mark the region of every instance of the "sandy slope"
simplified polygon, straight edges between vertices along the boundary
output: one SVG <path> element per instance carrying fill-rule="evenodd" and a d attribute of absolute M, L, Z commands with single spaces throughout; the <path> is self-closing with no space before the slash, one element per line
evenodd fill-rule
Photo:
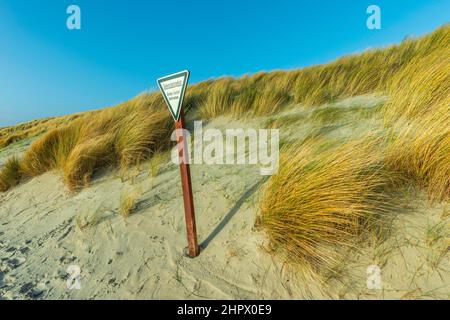
<path fill-rule="evenodd" d="M 74 196 L 68 194 L 56 175 L 50 173 L 37 178 L 3 197 L 0 220 L 2 235 L 1 249 L 3 272 L 7 269 L 3 282 L 13 287 L 1 293 L 7 297 L 16 297 L 22 286 L 28 283 L 44 283 L 46 288 L 45 297 L 50 298 L 70 297 L 77 298 L 91 297 L 112 298 L 194 298 L 198 297 L 229 298 L 286 297 L 287 293 L 274 278 L 279 272 L 271 257 L 260 250 L 262 235 L 252 232 L 254 213 L 251 197 L 255 190 L 255 184 L 260 178 L 259 173 L 228 176 L 230 168 L 223 168 L 211 173 L 199 168 L 193 168 L 194 185 L 198 224 L 199 239 L 207 244 L 200 257 L 194 260 L 184 257 L 182 248 L 186 245 L 178 168 L 174 167 L 160 175 L 156 180 L 153 189 L 148 188 L 139 200 L 138 210 L 125 221 L 118 213 L 118 200 L 123 189 L 129 186 L 120 179 L 109 175 L 104 176 L 91 187 Z M 71 264 L 78 264 L 82 269 L 82 289 L 75 291 L 66 290 L 66 267 Z M 97 225 L 80 230 L 75 220 L 75 215 L 98 215 L 102 220 Z M 145 173 L 138 177 L 134 186 L 149 185 Z M 10 265 L 12 259 L 26 259 L 21 266 L 14 268 Z M 264 281 L 269 273 L 272 281 Z M 244 175 L 247 179 L 238 179 Z"/>
<path fill-rule="evenodd" d="M 258 188 L 263 181 L 258 167 L 249 165 L 221 166 L 195 165 L 191 167 L 193 180 L 199 240 L 205 248 L 197 259 L 186 258 L 182 252 L 186 244 L 182 201 L 178 167 L 167 161 L 156 179 L 149 179 L 147 164 L 129 171 L 126 181 L 115 172 L 106 171 L 98 175 L 91 186 L 75 194 L 69 194 L 56 172 L 44 174 L 0 195 L 0 297 L 8 299 L 24 298 L 51 299 L 69 298 L 124 299 L 174 299 L 222 298 L 226 299 L 301 298 L 449 298 L 450 286 L 450 264 L 448 256 L 448 229 L 450 218 L 448 206 L 442 205 L 429 206 L 420 194 L 410 194 L 403 212 L 394 213 L 393 232 L 382 243 L 365 243 L 359 252 L 352 252 L 343 264 L 336 267 L 335 273 L 321 281 L 294 272 L 264 250 L 265 235 L 253 228 L 257 206 Z M 121 195 L 131 189 L 140 193 L 135 212 L 125 220 L 118 212 Z M 382 290 L 371 290 L 366 287 L 367 265 L 378 264 L 382 271 Z M 67 289 L 67 267 L 76 264 L 81 268 L 81 290 Z M 439 224 L 444 225 L 443 236 L 430 242 L 429 228 Z M 222 128 L 230 126 L 229 119 L 219 119 L 209 123 L 207 127 Z M 0 161 L 4 161 L 5 155 L 15 151 L 13 146 L 0 154 Z M 372 100 L 362 99 L 358 104 L 373 107 Z M 345 134 L 350 128 L 340 127 L 336 134 Z M 352 106 L 351 102 L 336 107 Z M 90 221 L 92 226 L 83 226 Z"/>
<path fill-rule="evenodd" d="M 56 173 L 49 173 L 34 179 L 2 195 L 0 216 L 3 283 L 2 295 L 7 298 L 26 297 L 40 292 L 39 288 L 46 290 L 38 296 L 49 298 L 229 298 L 288 297 L 288 293 L 276 279 L 279 268 L 272 258 L 260 249 L 263 239 L 262 235 L 252 232 L 255 211 L 252 200 L 261 177 L 257 167 L 241 166 L 192 166 L 199 238 L 205 248 L 198 259 L 189 259 L 183 255 L 183 249 L 186 244 L 178 167 L 169 162 L 155 180 L 151 182 L 145 169 L 132 180 L 124 181 L 113 173 L 106 173 L 94 181 L 92 186 L 76 194 L 69 194 Z M 137 210 L 126 221 L 118 213 L 121 194 L 128 189 L 138 190 L 142 192 L 138 200 Z M 81 290 L 67 290 L 66 285 L 66 268 L 73 263 L 82 268 Z M 86 220 L 93 220 L 94 215 L 101 220 L 94 226 L 81 229 L 77 226 Z M 14 266 L 14 259 L 18 260 L 19 266 Z M 77 224 L 76 216 L 83 217 Z M 268 274 L 271 279 L 266 281 Z"/>

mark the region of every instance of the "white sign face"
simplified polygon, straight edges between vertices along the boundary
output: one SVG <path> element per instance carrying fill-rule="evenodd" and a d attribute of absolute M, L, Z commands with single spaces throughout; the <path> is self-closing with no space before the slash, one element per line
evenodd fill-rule
<path fill-rule="evenodd" d="M 164 77 L 157 80 L 158 85 L 162 93 L 172 115 L 175 121 L 179 121 L 180 113 L 189 77 L 189 71 L 188 70 L 180 72 Z"/>

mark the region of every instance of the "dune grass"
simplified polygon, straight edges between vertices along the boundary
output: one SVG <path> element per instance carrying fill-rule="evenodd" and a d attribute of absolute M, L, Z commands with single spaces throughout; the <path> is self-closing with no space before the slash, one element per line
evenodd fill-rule
<path fill-rule="evenodd" d="M 19 184 L 22 177 L 22 171 L 20 167 L 20 163 L 18 157 L 12 157 L 5 163 L 0 173 L 0 192 L 3 192 L 16 185 Z"/>
<path fill-rule="evenodd" d="M 425 57 L 431 52 L 447 48 L 450 41 L 450 25 L 446 24 L 430 34 L 417 39 L 405 39 L 401 44 L 379 49 L 373 49 L 357 54 L 346 56 L 327 64 L 313 66 L 297 70 L 285 71 L 260 72 L 253 75 L 247 75 L 240 78 L 226 77 L 214 80 L 207 80 L 189 87 L 186 94 L 185 105 L 187 110 L 198 109 L 200 116 L 205 119 L 225 115 L 231 115 L 237 118 L 248 116 L 268 115 L 279 112 L 283 107 L 292 103 L 310 106 L 331 102 L 340 98 L 377 92 L 384 93 L 391 87 L 390 83 L 393 77 L 407 66 L 414 59 Z M 69 124 L 80 118 L 87 118 L 91 117 L 102 110 L 62 117 L 37 120 L 16 126 L 4 128 L 0 128 L 0 148 L 22 139 L 37 136 L 59 127 Z M 136 98 L 122 105 L 133 103 Z M 149 97 L 155 98 L 154 94 L 148 94 Z"/>
<path fill-rule="evenodd" d="M 169 147 L 169 141 L 172 125 L 170 116 L 163 107 L 162 101 L 157 94 L 143 95 L 123 105 L 96 112 L 95 116 L 84 116 L 67 125 L 52 130 L 33 143 L 19 162 L 20 170 L 25 177 L 33 177 L 54 169 L 61 171 L 65 182 L 69 189 L 74 190 L 89 184 L 94 173 L 100 169 L 108 166 L 129 167 L 151 157 L 154 152 Z"/>
<path fill-rule="evenodd" d="M 362 53 L 343 57 L 328 64 L 313 66 L 298 70 L 288 71 L 263 72 L 237 79 L 230 77 L 225 77 L 212 82 L 206 83 L 202 89 L 207 92 L 204 100 L 199 105 L 200 117 L 205 118 L 213 118 L 223 115 L 230 115 L 237 118 L 248 116 L 270 115 L 279 112 L 282 108 L 290 103 L 312 106 L 332 102 L 339 98 L 374 93 L 386 93 L 389 89 L 392 78 L 399 72 L 409 65 L 412 60 L 426 57 L 429 53 L 446 47 L 450 40 L 450 25 L 444 25 L 431 34 L 417 39 L 405 39 L 401 44 L 385 48 L 368 50 Z"/>
<path fill-rule="evenodd" d="M 162 167 L 165 163 L 169 161 L 170 156 L 169 153 L 165 152 L 158 151 L 153 155 L 149 163 L 148 176 L 151 179 L 155 179 L 153 178 L 157 177 L 160 172 Z"/>
<path fill-rule="evenodd" d="M 415 41 L 406 39 L 401 45 L 382 50 L 370 51 L 356 57 L 345 57 L 325 66 L 307 68 L 298 74 L 296 81 L 295 101 L 305 104 L 320 104 L 347 95 L 362 94 L 368 92 L 381 92 L 387 94 L 388 102 L 382 107 L 376 109 L 377 116 L 383 117 L 387 129 L 385 135 L 377 138 L 367 137 L 360 141 L 348 141 L 333 147 L 325 146 L 334 143 L 314 139 L 307 142 L 294 144 L 281 151 L 279 173 L 270 178 L 262 193 L 258 223 L 267 231 L 273 251 L 283 255 L 289 261 L 315 270 L 335 264 L 340 252 L 339 248 L 356 246 L 358 234 L 370 232 L 371 226 L 381 226 L 383 216 L 392 206 L 390 196 L 392 189 L 413 182 L 427 191 L 430 199 L 440 201 L 449 199 L 450 185 L 450 91 L 450 46 L 450 30 L 448 24 L 430 35 Z M 314 110 L 313 117 L 325 124 L 332 123 L 344 114 L 332 112 L 327 108 Z"/>
<path fill-rule="evenodd" d="M 428 189 L 431 197 L 442 199 L 448 197 L 448 181 L 449 73 L 449 55 L 450 25 L 444 25 L 431 34 L 417 39 L 407 39 L 400 44 L 386 48 L 369 50 L 360 54 L 343 57 L 331 63 L 290 71 L 262 72 L 237 79 L 229 77 L 206 81 L 190 86 L 186 95 L 186 106 L 188 110 L 198 111 L 198 116 L 206 119 L 228 114 L 237 118 L 277 114 L 286 106 L 294 104 L 311 105 L 331 102 L 337 98 L 375 92 L 387 93 L 390 99 L 383 112 L 387 125 L 392 128 L 390 147 L 387 154 L 387 161 L 392 168 L 418 181 L 420 185 Z M 2 168 L 2 191 L 15 184 L 15 180 L 7 177 L 32 177 L 54 169 L 60 170 L 69 189 L 75 189 L 89 184 L 93 174 L 101 168 L 111 166 L 128 167 L 152 156 L 155 151 L 168 146 L 167 137 L 171 130 L 171 121 L 159 92 L 141 95 L 116 107 L 64 117 L 38 120 L 13 127 L 0 128 L 0 147 L 24 138 L 45 133 L 42 137 L 33 143 L 17 166 L 17 158 Z M 316 110 L 317 118 L 328 123 L 343 115 L 327 110 Z"/>
<path fill-rule="evenodd" d="M 393 79 L 390 92 L 390 99 L 383 109 L 383 113 L 387 124 L 391 128 L 390 135 L 390 145 L 387 151 L 386 160 L 390 167 L 417 182 L 419 186 L 427 191 L 430 199 L 437 200 L 450 200 L 450 59 L 450 46 L 431 53 L 427 56 L 416 59 Z"/>
<path fill-rule="evenodd" d="M 260 205 L 260 215 L 257 223 L 265 229 L 269 237 L 272 249 L 285 257 L 288 261 L 303 265 L 316 270 L 330 265 L 336 262 L 336 247 L 354 247 L 355 238 L 376 223 L 389 208 L 389 200 L 384 191 L 391 183 L 392 176 L 384 170 L 382 153 L 376 151 L 380 138 L 370 136 L 360 140 L 337 143 L 315 138 L 304 142 L 290 144 L 281 151 L 279 172 L 270 178 L 263 190 Z"/>
<path fill-rule="evenodd" d="M 133 212 L 136 206 L 136 203 L 138 199 L 141 192 L 139 190 L 135 189 L 131 189 L 129 190 L 125 190 L 122 194 L 120 200 L 120 204 L 119 211 L 123 218 L 128 218 Z"/>
<path fill-rule="evenodd" d="M 427 192 L 430 199 L 440 201 L 448 200 L 450 197 L 450 143 L 449 122 L 444 120 L 428 121 L 426 119 L 415 121 L 409 124 L 402 124 L 395 133 L 392 133 L 390 144 L 387 150 L 386 159 L 387 164 L 394 170 L 401 173 L 406 177 L 415 182 L 423 189 Z"/>
<path fill-rule="evenodd" d="M 64 125 L 82 116 L 82 114 L 76 114 L 60 117 L 50 118 L 35 120 L 14 126 L 2 128 L 0 128 L 0 149 L 6 147 L 11 144 L 25 139 L 38 136 L 43 134 L 50 130 Z"/>
<path fill-rule="evenodd" d="M 387 158 L 392 168 L 416 179 L 420 184 L 430 186 L 430 192 L 442 199 L 448 192 L 448 168 L 445 162 L 448 155 L 448 142 L 447 131 L 437 130 L 441 127 L 448 128 L 448 57 L 448 45 L 450 38 L 450 25 L 444 25 L 431 34 L 417 39 L 406 39 L 400 44 L 385 48 L 368 50 L 362 53 L 343 57 L 331 63 L 290 71 L 263 72 L 238 78 L 228 77 L 202 82 L 189 87 L 186 96 L 186 109 L 197 112 L 197 116 L 204 119 L 225 115 L 240 118 L 278 114 L 283 108 L 297 104 L 309 106 L 332 102 L 339 98 L 369 93 L 385 93 L 391 97 L 384 115 L 389 126 L 393 127 L 392 142 Z M 116 107 L 66 117 L 38 120 L 18 126 L 0 129 L 0 148 L 21 138 L 45 134 L 34 143 L 19 162 L 20 168 L 17 173 L 30 178 L 56 168 L 62 172 L 66 183 L 70 189 L 76 189 L 89 184 L 92 177 L 99 169 L 110 166 L 127 167 L 151 157 L 154 152 L 168 146 L 168 135 L 173 127 L 160 93 L 150 93 L 141 95 Z M 318 112 L 317 116 L 324 121 L 333 121 L 333 115 Z M 406 150 L 394 152 L 407 145 L 415 151 Z M 2 189 L 7 189 L 12 184 L 4 183 Z M 417 121 L 428 113 L 427 120 Z M 420 150 L 419 146 L 425 143 L 428 147 Z M 1 169 L 12 171 L 11 166 Z M 398 125 L 406 120 L 406 125 Z"/>
<path fill-rule="evenodd" d="M 64 126 L 64 127 L 52 130 L 32 144 L 25 154 L 21 162 L 21 166 L 25 175 L 31 177 L 39 175 L 55 168 L 64 167 L 66 159 L 71 151 L 75 146 L 77 144 L 80 133 L 80 127 L 77 125 Z"/>

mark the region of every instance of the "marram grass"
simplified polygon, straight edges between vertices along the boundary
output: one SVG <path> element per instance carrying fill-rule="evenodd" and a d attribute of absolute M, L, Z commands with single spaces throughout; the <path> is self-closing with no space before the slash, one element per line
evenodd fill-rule
<path fill-rule="evenodd" d="M 188 87 L 185 107 L 203 119 L 227 115 L 239 118 L 277 114 L 286 107 L 298 104 L 309 106 L 327 103 L 339 98 L 370 93 L 385 93 L 391 98 L 383 114 L 389 127 L 393 128 L 390 136 L 391 146 L 386 157 L 390 167 L 415 180 L 429 192 L 430 196 L 439 199 L 448 198 L 448 114 L 449 97 L 448 90 L 450 25 L 444 25 L 429 35 L 416 39 L 406 39 L 401 44 L 385 48 L 369 50 L 362 53 L 344 57 L 328 64 L 289 71 L 262 72 L 238 78 L 226 77 L 215 80 L 208 80 Z M 34 121 L 13 127 L 0 128 L 0 148 L 22 139 L 41 135 L 19 161 L 19 166 L 3 166 L 1 176 L 32 177 L 54 169 L 61 170 L 67 185 L 72 189 L 88 185 L 94 173 L 100 169 L 109 166 L 127 167 L 152 156 L 153 152 L 167 147 L 173 124 L 160 93 L 142 95 L 115 107 L 64 117 Z M 3 177 L 2 190 L 6 190 L 16 183 L 7 183 Z"/>
<path fill-rule="evenodd" d="M 20 162 L 18 158 L 12 157 L 5 163 L 0 173 L 0 192 L 3 192 L 16 185 L 19 183 L 22 177 L 22 171 L 20 167 Z"/>
<path fill-rule="evenodd" d="M 390 186 L 392 176 L 384 170 L 382 153 L 377 149 L 381 139 L 370 136 L 361 140 L 338 143 L 335 147 L 319 139 L 312 139 L 306 142 L 296 143 L 285 147 L 281 152 L 279 171 L 269 179 L 263 189 L 260 205 L 260 215 L 256 223 L 268 233 L 271 248 L 289 261 L 317 270 L 331 266 L 338 258 L 337 248 L 346 247 L 353 247 L 358 236 L 375 224 L 387 212 L 390 205 L 389 200 L 383 191 Z"/>
<path fill-rule="evenodd" d="M 67 186 L 72 190 L 89 185 L 93 174 L 100 169 L 109 166 L 117 166 L 123 168 L 136 164 L 151 157 L 154 152 L 168 147 L 171 130 L 173 123 L 168 112 L 163 108 L 162 101 L 155 95 L 138 97 L 128 104 L 99 111 L 93 116 L 89 117 L 85 116 L 70 123 L 50 131 L 32 144 L 20 161 L 21 172 L 26 177 L 33 177 L 54 169 L 61 171 Z M 4 191 L 12 184 L 5 184 Z M 9 169 L 5 167 L 2 172 Z"/>
<path fill-rule="evenodd" d="M 417 182 L 420 187 L 427 191 L 430 199 L 437 200 L 450 200 L 450 46 L 446 48 L 434 51 L 427 56 L 416 59 L 394 78 L 391 84 L 389 100 L 382 110 L 386 123 L 390 128 L 390 145 L 387 151 L 386 160 L 390 167 Z"/>

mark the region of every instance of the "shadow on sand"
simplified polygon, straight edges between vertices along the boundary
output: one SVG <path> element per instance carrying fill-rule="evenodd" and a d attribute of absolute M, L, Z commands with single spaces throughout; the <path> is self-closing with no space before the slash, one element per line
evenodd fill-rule
<path fill-rule="evenodd" d="M 201 249 L 204 250 L 210 243 L 223 229 L 237 212 L 245 201 L 269 178 L 266 176 L 260 180 L 247 190 L 245 192 L 237 201 L 236 203 L 225 216 L 222 220 L 214 229 L 209 235 L 200 245 Z"/>

